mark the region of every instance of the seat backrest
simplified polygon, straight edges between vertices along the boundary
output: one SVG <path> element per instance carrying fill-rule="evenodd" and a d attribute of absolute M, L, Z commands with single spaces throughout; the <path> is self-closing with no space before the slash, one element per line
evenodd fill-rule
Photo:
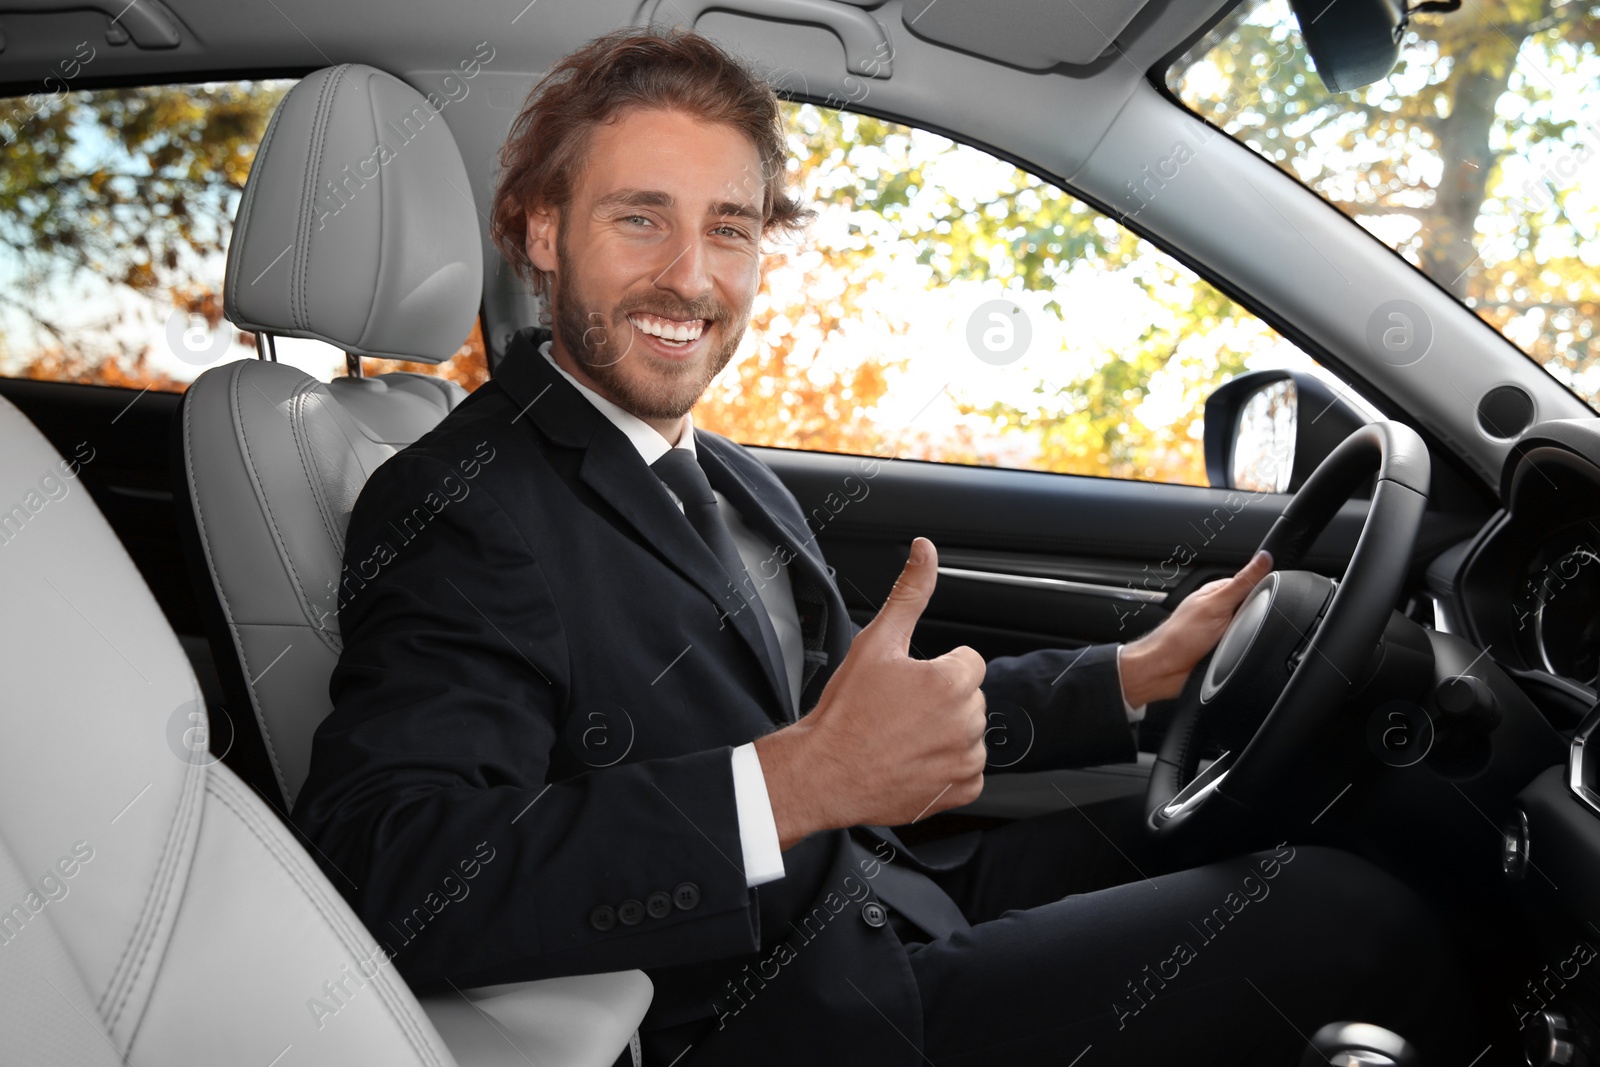
<path fill-rule="evenodd" d="M 433 427 L 467 395 L 458 385 L 438 378 L 401 372 L 323 382 L 274 360 L 230 363 L 203 373 L 185 394 L 173 434 L 178 522 L 231 717 L 233 735 L 215 747 L 261 744 L 259 766 L 243 760 L 254 785 L 286 815 L 307 775 L 314 729 L 331 710 L 327 684 L 342 648 L 337 624 L 348 517 L 367 478 L 379 465 Z M 405 83 L 370 67 L 347 65 L 313 73 L 290 90 L 272 119 L 243 194 L 229 251 L 224 310 L 234 323 L 258 334 L 316 338 L 363 356 L 437 363 L 454 353 L 479 311 L 483 254 L 465 166 L 439 112 Z M 462 1066 L 532 1062 L 551 1067 L 607 1067 L 625 1049 L 650 1004 L 653 988 L 643 972 L 625 971 L 453 991 L 423 998 L 423 1006 Z M 378 1001 L 350 970 L 305 969 L 334 988 L 309 987 L 294 1006 L 329 1029 L 343 1023 L 346 1003 Z M 228 912 L 270 938 L 296 938 L 296 928 L 274 929 L 268 908 L 249 916 L 258 893 L 283 889 L 226 886 Z M 380 1042 L 346 1058 L 349 1063 L 411 1063 Z M 273 1062 L 252 1052 L 181 1062 Z M 239 780 L 218 763 L 213 777 L 243 795 Z M 270 840 L 282 843 L 286 827 L 271 821 Z"/>
<path fill-rule="evenodd" d="M 454 1065 L 456 1061 L 372 936 L 268 807 L 207 749 L 206 708 L 187 656 L 125 550 L 77 479 L 82 462 L 97 462 L 92 436 L 68 463 L 12 404 L 0 397 L 0 577 L 8 610 L 0 614 L 0 673 L 8 733 L 0 749 L 0 1061 L 39 1067 L 62 1065 L 257 1063 Z M 339 991 L 335 1013 L 317 1014 L 307 1004 L 330 998 L 326 982 Z"/>
<path fill-rule="evenodd" d="M 281 795 L 287 813 L 307 775 L 313 731 L 331 710 L 327 682 L 341 650 L 337 616 L 345 532 L 358 493 L 377 466 L 435 426 L 467 393 L 449 381 L 405 372 L 322 382 L 286 365 L 267 359 L 226 364 L 207 371 L 187 390 L 174 433 L 180 524 L 191 561 L 204 567 L 195 584 L 238 742 L 253 745 L 258 730 L 272 781 L 254 783 Z M 309 74 L 287 94 L 271 120 L 241 200 L 229 249 L 224 306 L 232 322 L 259 335 L 322 339 L 354 355 L 437 363 L 454 353 L 472 328 L 481 297 L 482 256 L 477 215 L 464 164 L 441 112 L 411 86 L 375 68 L 350 63 Z"/>

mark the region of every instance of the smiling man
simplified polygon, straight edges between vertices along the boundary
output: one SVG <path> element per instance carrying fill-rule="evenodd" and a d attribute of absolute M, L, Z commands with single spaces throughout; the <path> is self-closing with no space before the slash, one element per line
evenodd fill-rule
<path fill-rule="evenodd" d="M 1394 1025 L 1426 1047 L 1433 1017 L 1416 1005 L 1445 995 L 1449 968 L 1419 901 L 1372 865 L 1330 849 L 1290 846 L 1166 874 L 1139 834 L 1137 804 L 1099 804 L 909 848 L 892 829 L 971 801 L 983 790 L 989 713 L 1026 715 L 1035 741 L 1013 772 L 1132 759 L 1144 703 L 1176 695 L 1270 563 L 1265 557 L 1189 596 L 1156 631 L 1134 643 L 984 660 L 970 648 L 914 659 L 910 636 L 936 584 L 937 549 L 921 537 L 877 617 L 857 630 L 792 494 L 745 449 L 692 426 L 691 407 L 733 355 L 752 312 L 765 236 L 801 228 L 809 215 L 783 188 L 784 142 L 774 93 L 703 36 L 630 31 L 601 38 L 560 62 L 533 91 L 506 144 L 492 227 L 502 253 L 545 299 L 551 328 L 520 331 L 490 383 L 368 481 L 351 516 L 345 555 L 356 559 L 463 457 L 494 447 L 471 495 L 441 515 L 340 611 L 344 649 L 294 818 L 340 874 L 355 907 L 412 984 L 464 986 L 639 967 L 656 983 L 642 1035 L 646 1062 L 659 1064 L 1064 1062 L 1091 1046 L 1103 1062 L 1293 1063 L 1314 1028 L 1341 1017 Z M 430 905 L 439 877 L 473 849 L 493 849 L 469 896 L 445 908 Z"/>

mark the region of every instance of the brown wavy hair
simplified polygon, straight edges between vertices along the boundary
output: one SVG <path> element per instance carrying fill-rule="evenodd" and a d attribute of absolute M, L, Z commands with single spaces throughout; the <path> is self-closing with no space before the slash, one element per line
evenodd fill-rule
<path fill-rule="evenodd" d="M 534 87 L 510 131 L 500 155 L 501 171 L 494 196 L 490 230 L 497 248 L 519 276 L 530 283 L 535 294 L 547 294 L 550 278 L 530 262 L 525 246 L 529 210 L 542 203 L 554 208 L 563 222 L 595 128 L 631 108 L 679 110 L 744 132 L 756 145 L 765 189 L 762 234 L 797 232 L 816 215 L 787 193 L 784 183 L 787 154 L 777 95 L 754 71 L 693 30 L 632 28 L 601 36 L 561 60 Z"/>

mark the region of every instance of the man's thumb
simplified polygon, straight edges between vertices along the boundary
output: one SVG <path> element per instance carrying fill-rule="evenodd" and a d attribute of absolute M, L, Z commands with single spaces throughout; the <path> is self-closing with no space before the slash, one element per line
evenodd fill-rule
<path fill-rule="evenodd" d="M 907 562 L 879 613 L 865 629 L 883 631 L 878 640 L 892 643 L 902 654 L 909 654 L 911 635 L 934 590 L 937 577 L 937 552 L 931 541 L 923 537 L 913 539 Z"/>

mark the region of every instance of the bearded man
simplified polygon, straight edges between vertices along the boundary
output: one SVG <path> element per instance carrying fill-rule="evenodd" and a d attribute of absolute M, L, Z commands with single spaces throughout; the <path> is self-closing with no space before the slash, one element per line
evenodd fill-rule
<path fill-rule="evenodd" d="M 414 987 L 477 985 L 642 967 L 656 987 L 641 1039 L 652 1065 L 1065 1063 L 1092 1047 L 1096 1063 L 1296 1063 L 1304 1034 L 1341 1017 L 1391 1025 L 1426 1047 L 1418 1006 L 1448 968 L 1430 917 L 1409 890 L 1361 859 L 1329 849 L 1291 846 L 1164 874 L 1125 807 L 1099 805 L 909 847 L 893 829 L 974 800 L 984 786 L 986 705 L 1001 701 L 1029 712 L 1036 740 L 1014 772 L 1132 760 L 1142 705 L 1175 695 L 1271 562 L 1264 557 L 1189 596 L 1154 632 L 1133 643 L 984 660 L 965 646 L 928 660 L 910 655 L 910 637 L 936 583 L 937 548 L 917 537 L 893 592 L 865 628 L 855 626 L 794 497 L 749 451 L 692 425 L 691 408 L 738 348 L 759 286 L 762 239 L 802 227 L 809 213 L 787 192 L 779 106 L 771 88 L 701 35 L 627 31 L 600 38 L 558 63 L 532 92 L 505 145 L 492 229 L 503 255 L 545 299 L 552 328 L 518 332 L 491 381 L 369 479 L 350 518 L 346 556 L 356 560 L 462 457 L 493 447 L 473 486 L 340 610 L 344 647 L 294 818 L 343 878 L 354 906 Z M 465 896 L 418 924 L 407 921 L 454 863 L 482 843 L 494 851 Z"/>

